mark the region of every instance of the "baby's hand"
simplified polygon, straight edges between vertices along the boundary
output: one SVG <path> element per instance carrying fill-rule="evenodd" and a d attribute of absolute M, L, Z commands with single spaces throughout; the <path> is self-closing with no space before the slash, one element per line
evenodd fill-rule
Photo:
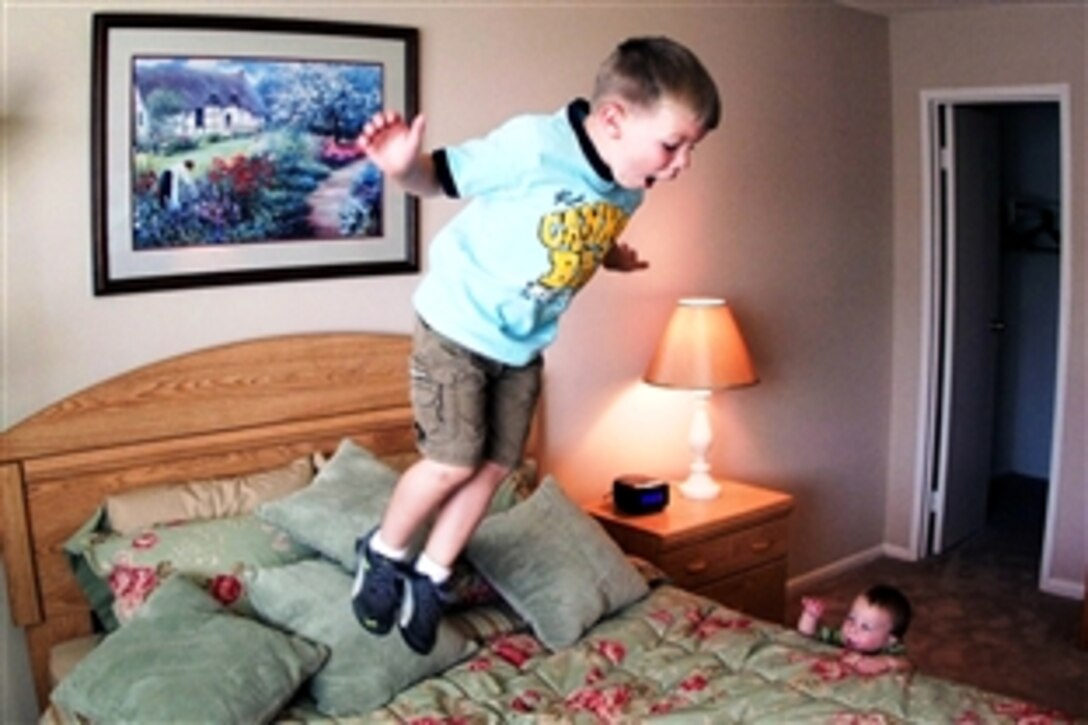
<path fill-rule="evenodd" d="M 819 599 L 811 597 L 803 597 L 801 601 L 804 613 L 814 617 L 819 618 L 823 616 L 825 609 L 825 603 Z"/>
<path fill-rule="evenodd" d="M 381 111 L 373 116 L 365 125 L 356 143 L 376 166 L 385 173 L 395 177 L 401 176 L 411 168 L 419 156 L 425 124 L 424 117 L 420 115 L 409 125 L 401 115 L 394 111 Z"/>
<path fill-rule="evenodd" d="M 812 597 L 803 597 L 801 601 L 802 607 L 802 611 L 798 621 L 797 628 L 801 633 L 810 636 L 815 635 L 825 608 L 823 601 Z"/>

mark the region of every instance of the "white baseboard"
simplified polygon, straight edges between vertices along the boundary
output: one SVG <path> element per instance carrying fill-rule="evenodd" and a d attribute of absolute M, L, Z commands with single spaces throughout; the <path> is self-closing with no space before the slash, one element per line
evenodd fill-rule
<path fill-rule="evenodd" d="M 1073 599 L 1083 599 L 1086 593 L 1084 582 L 1050 577 L 1044 577 L 1040 582 L 1040 589 L 1044 592 L 1055 595 Z"/>
<path fill-rule="evenodd" d="M 787 585 L 787 596 L 791 599 L 795 598 L 799 593 L 835 577 L 853 570 L 884 556 L 903 561 L 918 561 L 912 551 L 903 547 L 885 544 L 875 546 L 788 580 Z M 1086 594 L 1084 582 L 1045 576 L 1040 582 L 1039 589 L 1046 593 L 1073 599 L 1083 599 Z"/>
<path fill-rule="evenodd" d="M 869 549 L 856 553 L 825 566 L 790 579 L 787 583 L 787 596 L 792 599 L 800 592 L 818 584 L 871 562 L 885 555 L 892 556 L 892 554 L 885 551 L 885 547 L 879 545 Z"/>

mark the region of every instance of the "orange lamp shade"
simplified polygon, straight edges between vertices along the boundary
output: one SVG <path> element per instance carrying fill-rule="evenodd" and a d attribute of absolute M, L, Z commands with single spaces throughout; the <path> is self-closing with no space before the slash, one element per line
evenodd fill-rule
<path fill-rule="evenodd" d="M 654 385 L 687 389 L 707 390 L 738 387 L 756 384 L 758 378 L 748 350 L 732 312 L 721 298 L 687 298 L 680 300 L 668 323 L 656 350 L 644 374 L 644 380 Z"/>

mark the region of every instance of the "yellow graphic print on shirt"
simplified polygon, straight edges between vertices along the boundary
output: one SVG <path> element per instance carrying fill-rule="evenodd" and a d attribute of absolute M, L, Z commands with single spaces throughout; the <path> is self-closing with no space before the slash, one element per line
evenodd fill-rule
<path fill-rule="evenodd" d="M 604 257 L 620 235 L 628 220 L 628 215 L 621 208 L 603 201 L 584 203 L 547 213 L 541 220 L 538 233 L 540 241 L 549 251 L 550 271 L 537 281 L 538 286 L 550 291 L 569 290 L 573 292 L 581 288 L 593 275 L 599 267 Z"/>

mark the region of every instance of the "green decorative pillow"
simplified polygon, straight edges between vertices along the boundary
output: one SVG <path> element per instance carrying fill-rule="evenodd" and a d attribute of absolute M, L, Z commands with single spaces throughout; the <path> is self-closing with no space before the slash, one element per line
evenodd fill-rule
<path fill-rule="evenodd" d="M 504 511 L 525 500 L 535 491 L 539 483 L 538 476 L 538 465 L 535 459 L 527 458 L 514 468 L 500 484 L 490 502 L 487 516 Z"/>
<path fill-rule="evenodd" d="M 479 605 L 495 603 L 502 599 L 487 580 L 463 556 L 455 562 L 448 588 L 450 610 L 468 609 Z M 532 459 L 526 459 L 507 476 L 499 486 L 490 503 L 487 516 L 507 510 L 530 496 L 538 484 L 536 462 Z"/>
<path fill-rule="evenodd" d="M 411 651 L 396 632 L 383 636 L 375 636 L 363 629 L 355 619 L 350 606 L 351 576 L 332 563 L 320 560 L 311 560 L 284 567 L 254 571 L 248 577 L 251 602 L 261 618 L 281 628 L 326 646 L 330 652 L 328 661 L 310 682 L 309 691 L 318 709 L 331 716 L 360 715 L 382 706 L 411 684 L 442 671 L 472 654 L 479 647 L 445 619 L 441 624 L 437 644 L 430 654 L 421 656 Z"/>
<path fill-rule="evenodd" d="M 649 590 L 645 580 L 600 525 L 570 500 L 553 478 L 547 477 L 528 499 L 508 510 L 486 518 L 470 539 L 466 552 L 469 560 L 491 583 L 503 597 L 532 627 L 536 635 L 546 646 L 555 649 L 570 645 L 601 618 L 645 596 Z"/>
<path fill-rule="evenodd" d="M 65 551 L 92 608 L 105 629 L 109 631 L 130 620 L 151 594 L 170 574 L 179 573 L 190 577 L 226 606 L 243 613 L 248 611 L 241 572 L 248 568 L 278 566 L 317 556 L 314 551 L 296 542 L 283 531 L 252 515 L 184 522 L 145 529 L 127 536 L 102 529 L 104 514 L 100 509 L 65 545 Z"/>
<path fill-rule="evenodd" d="M 380 523 L 399 476 L 395 470 L 350 439 L 344 439 L 333 457 L 324 463 L 310 486 L 287 497 L 257 507 L 257 515 L 287 531 L 294 538 L 341 565 L 347 571 L 354 572 L 356 565 L 355 541 Z M 536 461 L 527 460 L 513 470 L 499 486 L 490 504 L 489 514 L 508 509 L 527 496 L 536 484 Z M 464 562 L 458 562 L 454 569 L 452 606 L 469 606 L 494 601 L 497 597 L 489 584 Z"/>
<path fill-rule="evenodd" d="M 263 503 L 255 510 L 258 516 L 288 532 L 292 537 L 338 563 L 346 570 L 353 571 L 356 563 L 355 540 L 379 523 L 399 476 L 397 472 L 350 439 L 341 442 L 332 458 L 320 469 L 310 486 L 277 501 Z"/>
<path fill-rule="evenodd" d="M 65 710 L 96 722 L 264 722 L 272 718 L 311 674 L 318 670 L 328 653 L 321 647 L 228 612 L 209 595 L 184 577 L 175 576 L 166 581 L 129 625 L 109 635 L 77 665 L 52 693 L 52 700 Z"/>

